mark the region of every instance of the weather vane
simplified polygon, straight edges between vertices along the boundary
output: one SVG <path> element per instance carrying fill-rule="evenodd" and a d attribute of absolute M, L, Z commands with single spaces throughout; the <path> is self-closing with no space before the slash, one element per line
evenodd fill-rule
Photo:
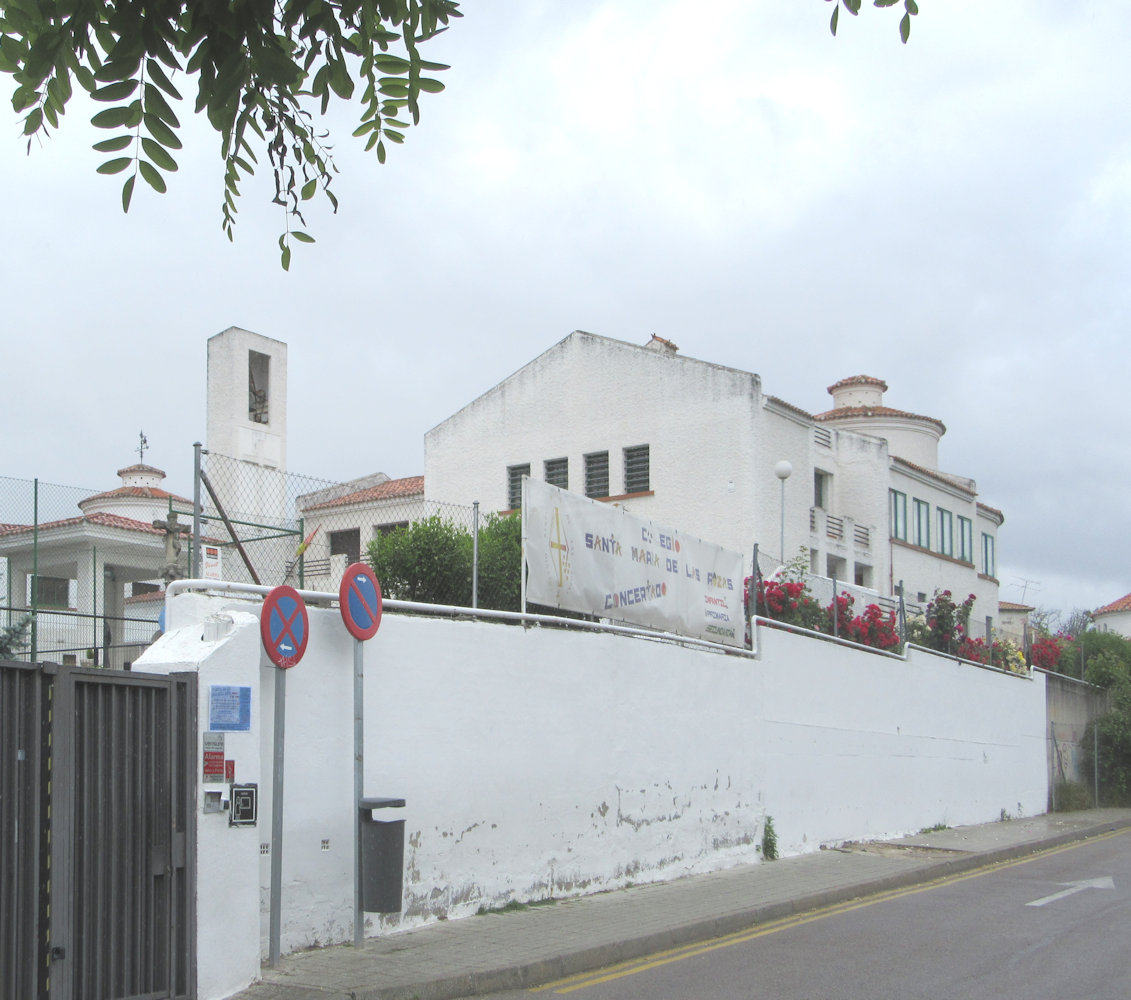
<path fill-rule="evenodd" d="M 143 430 L 139 434 L 139 443 L 138 450 L 140 463 L 144 465 L 144 454 L 148 444 L 147 438 Z"/>

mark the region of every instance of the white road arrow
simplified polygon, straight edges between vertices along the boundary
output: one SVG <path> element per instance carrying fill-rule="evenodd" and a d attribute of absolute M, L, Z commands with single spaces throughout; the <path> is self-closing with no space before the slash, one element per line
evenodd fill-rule
<path fill-rule="evenodd" d="M 1103 877 L 1094 879 L 1068 883 L 1059 883 L 1068 887 L 1061 891 L 1025 904 L 1032 907 L 1041 907 L 1087 889 L 1115 889 L 1114 882 L 1111 877 Z"/>

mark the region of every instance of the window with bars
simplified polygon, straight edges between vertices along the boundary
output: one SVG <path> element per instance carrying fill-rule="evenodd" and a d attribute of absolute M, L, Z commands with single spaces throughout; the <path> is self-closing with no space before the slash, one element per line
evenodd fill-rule
<path fill-rule="evenodd" d="M 516 510 L 521 507 L 522 489 L 522 477 L 530 475 L 531 468 L 530 463 L 508 466 L 507 471 L 507 501 L 509 509 Z"/>
<path fill-rule="evenodd" d="M 592 453 L 584 455 L 585 477 L 585 495 L 590 498 L 609 497 L 609 452 L 605 452 Z"/>
<path fill-rule="evenodd" d="M 546 483 L 562 489 L 568 489 L 568 458 L 563 457 L 544 461 L 544 479 Z"/>
<path fill-rule="evenodd" d="M 647 492 L 650 488 L 650 446 L 645 444 L 640 446 L 628 447 L 624 449 L 624 475 L 625 493 Z"/>
<path fill-rule="evenodd" d="M 330 532 L 330 555 L 345 555 L 349 566 L 360 561 L 360 528 L 355 528 Z"/>
<path fill-rule="evenodd" d="M 59 578 L 47 576 L 37 576 L 33 578 L 34 583 L 37 607 L 68 608 L 72 606 L 70 602 L 70 596 L 71 582 L 69 578 Z"/>

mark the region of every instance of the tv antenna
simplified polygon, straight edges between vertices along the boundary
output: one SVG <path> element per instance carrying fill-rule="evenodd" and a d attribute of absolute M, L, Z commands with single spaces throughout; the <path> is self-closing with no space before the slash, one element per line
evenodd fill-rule
<path fill-rule="evenodd" d="M 137 449 L 139 456 L 139 462 L 144 465 L 144 453 L 148 446 L 148 442 L 143 430 L 139 434 L 139 445 Z"/>
<path fill-rule="evenodd" d="M 1030 585 L 1034 585 L 1035 590 L 1040 590 L 1040 581 L 1024 578 L 1016 578 L 1022 586 L 1021 604 L 1024 604 L 1026 599 L 1027 590 Z"/>

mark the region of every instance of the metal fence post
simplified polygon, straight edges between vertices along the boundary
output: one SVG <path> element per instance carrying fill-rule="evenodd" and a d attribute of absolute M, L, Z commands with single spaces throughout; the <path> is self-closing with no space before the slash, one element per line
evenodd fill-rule
<path fill-rule="evenodd" d="M 31 602 L 30 659 L 32 663 L 37 662 L 38 586 L 38 524 L 39 520 L 38 507 L 39 490 L 38 478 L 34 478 L 33 483 L 33 564 Z"/>
<path fill-rule="evenodd" d="M 201 520 L 202 514 L 200 489 L 201 491 L 201 464 L 202 446 L 199 441 L 194 443 L 194 476 L 192 552 L 191 575 L 194 579 L 199 579 L 201 574 Z"/>
<path fill-rule="evenodd" d="M 477 601 L 478 589 L 478 564 L 479 500 L 473 501 L 473 527 L 472 531 L 473 539 L 472 591 L 471 596 L 471 607 L 474 609 L 478 607 Z"/>

